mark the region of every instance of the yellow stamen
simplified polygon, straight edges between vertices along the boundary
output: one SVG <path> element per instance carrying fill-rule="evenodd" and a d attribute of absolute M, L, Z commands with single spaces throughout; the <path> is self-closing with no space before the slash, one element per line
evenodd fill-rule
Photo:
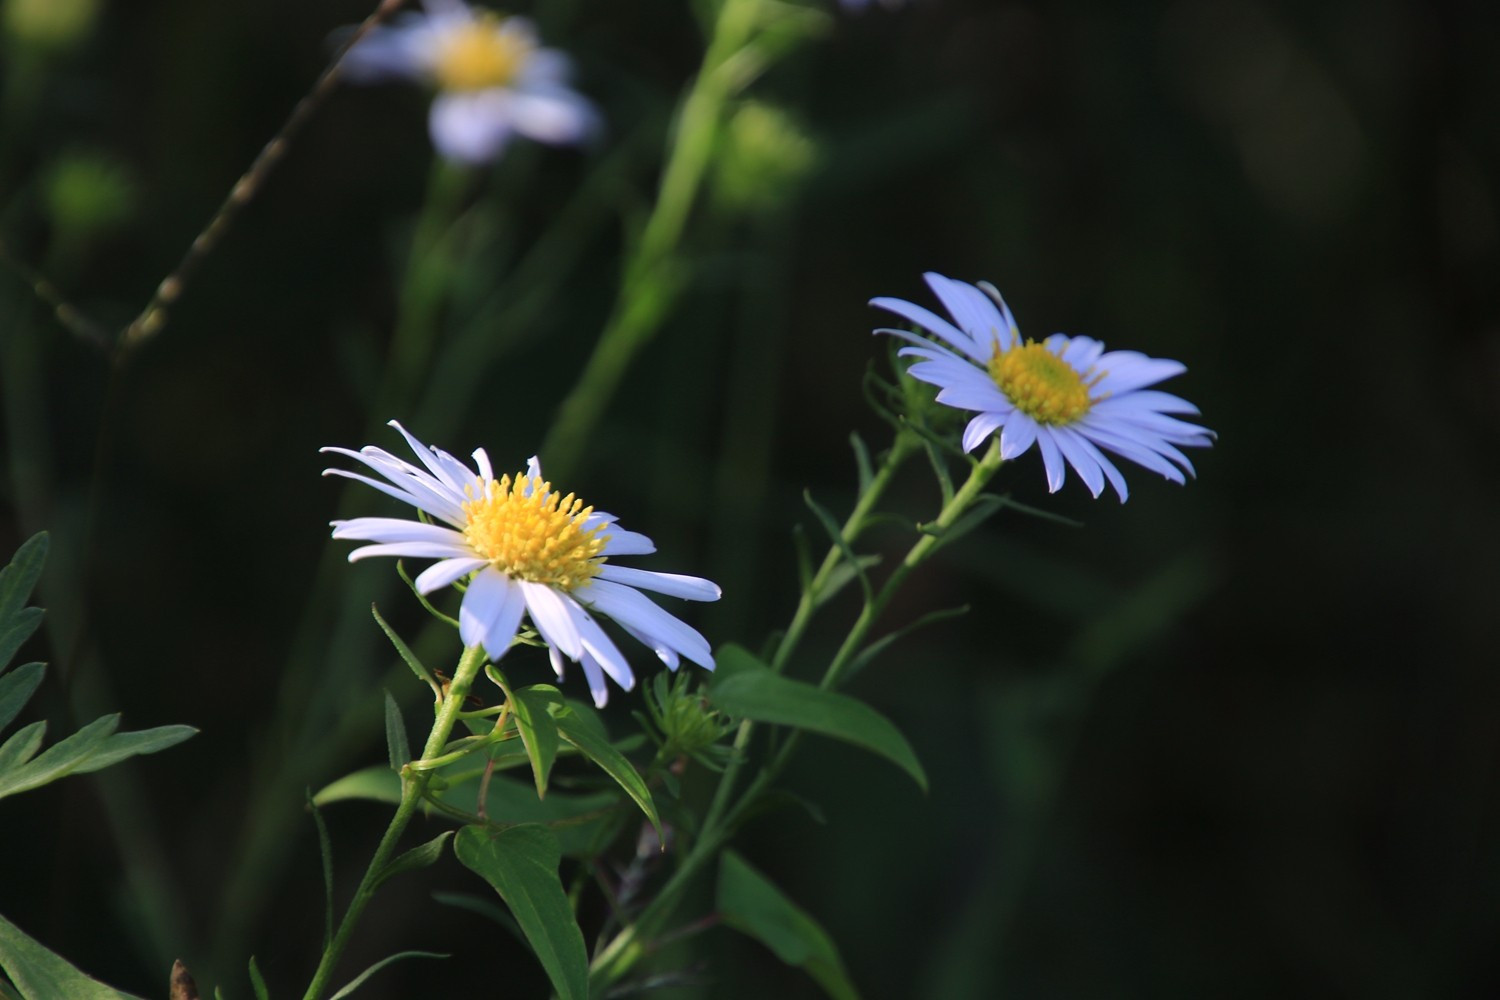
<path fill-rule="evenodd" d="M 531 46 L 523 36 L 501 30 L 501 18 L 491 13 L 481 13 L 471 21 L 453 30 L 441 43 L 434 71 L 439 87 L 452 91 L 475 91 L 504 86 L 512 81 L 524 65 L 530 54 Z"/>
<path fill-rule="evenodd" d="M 551 484 L 519 474 L 488 482 L 483 495 L 462 504 L 466 516 L 465 537 L 475 552 L 511 578 L 546 584 L 570 592 L 596 576 L 606 559 L 601 554 L 606 538 L 599 536 L 605 525 L 585 529 L 582 524 L 594 511 L 571 493 L 563 497 L 551 491 Z"/>
<path fill-rule="evenodd" d="M 1023 345 L 1016 345 L 1005 351 L 998 344 L 987 368 L 995 383 L 1016 407 L 1040 423 L 1055 425 L 1069 424 L 1085 416 L 1091 405 L 1089 390 L 1102 377 L 1102 373 L 1088 382 L 1068 363 L 1041 344 L 1029 340 Z"/>

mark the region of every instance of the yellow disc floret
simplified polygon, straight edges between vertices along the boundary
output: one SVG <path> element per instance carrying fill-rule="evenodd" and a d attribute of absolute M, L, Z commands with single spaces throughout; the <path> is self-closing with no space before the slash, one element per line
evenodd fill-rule
<path fill-rule="evenodd" d="M 482 495 L 463 503 L 467 522 L 463 534 L 474 552 L 511 578 L 550 585 L 569 592 L 592 579 L 604 564 L 602 524 L 587 529 L 582 526 L 593 511 L 571 493 L 563 497 L 551 490 L 551 483 L 519 474 L 486 482 Z"/>
<path fill-rule="evenodd" d="M 440 88 L 451 91 L 476 91 L 505 86 L 515 78 L 529 57 L 531 46 L 524 36 L 502 30 L 500 17 L 484 12 L 467 23 L 450 31 L 440 44 L 433 71 Z"/>
<path fill-rule="evenodd" d="M 987 367 L 995 383 L 1017 408 L 1041 424 L 1062 425 L 1074 422 L 1087 413 L 1091 405 L 1089 390 L 1098 377 L 1088 383 L 1070 364 L 1041 344 L 1029 340 L 1004 351 L 998 345 Z"/>

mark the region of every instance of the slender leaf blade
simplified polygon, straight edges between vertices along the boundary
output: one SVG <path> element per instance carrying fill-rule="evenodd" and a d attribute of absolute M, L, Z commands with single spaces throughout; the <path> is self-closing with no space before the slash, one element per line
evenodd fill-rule
<path fill-rule="evenodd" d="M 558 689 L 549 685 L 537 685 L 515 691 L 512 703 L 517 730 L 532 766 L 538 797 L 546 797 L 548 779 L 559 749 L 560 741 L 557 723 L 548 709 L 550 704 L 561 704 L 562 696 Z"/>
<path fill-rule="evenodd" d="M 328 1000 L 340 1000 L 350 995 L 369 978 L 386 966 L 402 959 L 416 957 L 424 957 L 445 959 L 451 956 L 445 953 L 409 950 L 394 954 L 373 964 L 351 981 L 331 996 Z"/>
<path fill-rule="evenodd" d="M 371 609 L 373 617 L 402 659 L 419 679 L 429 685 L 436 694 L 441 694 L 441 688 L 431 671 L 422 664 L 409 647 L 384 619 L 380 614 L 376 606 L 372 604 Z"/>
<path fill-rule="evenodd" d="M 333 802 L 349 799 L 367 800 L 390 804 L 398 804 L 401 797 L 401 779 L 387 767 L 378 765 L 359 770 L 334 781 L 313 795 L 312 801 L 317 807 L 325 806 Z"/>
<path fill-rule="evenodd" d="M 389 762 L 392 771 L 399 772 L 412 759 L 408 736 L 400 708 L 393 697 L 387 689 L 384 693 L 384 719 Z"/>
<path fill-rule="evenodd" d="M 196 728 L 185 725 L 168 725 L 145 730 L 111 734 L 70 773 L 85 773 L 97 771 L 134 756 L 155 753 L 185 741 L 198 733 Z"/>
<path fill-rule="evenodd" d="M 926 774 L 907 740 L 889 720 L 858 699 L 778 675 L 741 647 L 731 644 L 720 650 L 716 657 L 718 665 L 710 685 L 710 698 L 717 707 L 731 716 L 807 730 L 838 739 L 881 755 L 906 771 L 925 792 L 928 786 Z"/>
<path fill-rule="evenodd" d="M 589 726 L 578 724 L 573 712 L 565 712 L 556 717 L 557 728 L 562 739 L 575 747 L 605 771 L 640 807 L 660 835 L 661 831 L 660 820 L 649 788 L 629 760 Z"/>
<path fill-rule="evenodd" d="M 249 975 L 256 1000 L 269 1000 L 269 991 L 253 954 L 249 959 L 248 968 Z"/>
<path fill-rule="evenodd" d="M 45 666 L 37 661 L 18 668 L 15 672 L 0 678 L 0 731 L 4 730 L 15 718 L 27 703 L 41 682 L 45 673 Z"/>
<path fill-rule="evenodd" d="M 560 1000 L 588 1000 L 588 960 L 584 941 L 559 875 L 560 849 L 552 832 L 536 824 L 521 824 L 492 835 L 480 827 L 469 826 L 460 831 L 455 841 L 455 851 L 461 862 L 482 877 L 498 892 L 515 917 L 533 951 L 545 969 Z"/>
<path fill-rule="evenodd" d="M 375 877 L 372 887 L 376 887 L 398 875 L 428 867 L 435 863 L 441 858 L 445 844 L 453 831 L 445 831 L 436 837 L 423 844 L 409 850 L 388 862 Z"/>
<path fill-rule="evenodd" d="M 778 887 L 730 849 L 722 855 L 719 872 L 716 907 L 726 924 L 767 946 L 786 964 L 804 968 L 833 1000 L 858 1000 L 859 994 L 851 982 L 835 944 L 820 924 L 784 895 Z"/>
<path fill-rule="evenodd" d="M 0 966 L 25 1000 L 139 1000 L 141 999 L 108 986 L 88 976 L 4 919 L 0 916 Z"/>

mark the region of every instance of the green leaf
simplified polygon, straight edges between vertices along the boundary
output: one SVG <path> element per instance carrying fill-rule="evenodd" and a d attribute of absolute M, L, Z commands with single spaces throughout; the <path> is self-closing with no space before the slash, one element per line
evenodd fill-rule
<path fill-rule="evenodd" d="M 4 671 L 15 654 L 24 643 L 38 628 L 44 616 L 44 610 L 32 607 L 23 609 L 0 621 L 0 672 Z"/>
<path fill-rule="evenodd" d="M 558 725 L 550 713 L 549 705 L 563 703 L 563 696 L 557 688 L 550 685 L 540 684 L 514 691 L 512 702 L 517 729 L 532 766 L 538 797 L 545 797 L 548 779 L 559 749 Z"/>
<path fill-rule="evenodd" d="M 46 531 L 34 535 L 14 553 L 9 565 L 0 570 L 0 624 L 4 624 L 23 608 L 29 598 L 42 571 L 49 548 L 49 537 Z"/>
<path fill-rule="evenodd" d="M 98 719 L 55 744 L 25 765 L 0 776 L 0 798 L 40 787 L 64 776 L 76 769 L 93 753 L 99 750 L 118 725 L 119 714 L 110 714 Z"/>
<path fill-rule="evenodd" d="M 863 590 L 867 603 L 872 597 L 872 586 L 859 559 L 843 536 L 842 529 L 830 513 L 813 499 L 810 491 L 804 490 L 804 502 L 819 520 L 834 545 L 840 551 L 847 563 L 853 567 Z"/>
<path fill-rule="evenodd" d="M 852 432 L 850 436 L 851 446 L 854 452 L 857 469 L 858 485 L 857 496 L 862 497 L 867 491 L 873 479 L 872 465 L 869 450 L 857 432 Z"/>
<path fill-rule="evenodd" d="M 726 850 L 721 858 L 716 906 L 725 924 L 765 944 L 786 964 L 801 967 L 835 1000 L 857 1000 L 858 994 L 849 978 L 835 944 L 824 929 L 811 917 L 783 894 L 779 888 L 732 850 Z"/>
<path fill-rule="evenodd" d="M 660 836 L 661 825 L 650 790 L 641 776 L 626 758 L 590 726 L 577 724 L 577 715 L 570 711 L 561 714 L 555 719 L 560 736 L 601 767 L 640 807 Z"/>
<path fill-rule="evenodd" d="M 196 728 L 185 725 L 168 725 L 145 730 L 111 734 L 94 752 L 68 773 L 85 773 L 97 771 L 131 757 L 158 752 L 185 741 L 198 733 Z"/>
<path fill-rule="evenodd" d="M 4 780 L 6 774 L 28 762 L 39 748 L 45 735 L 47 724 L 43 719 L 30 724 L 13 734 L 0 748 L 0 780 Z"/>
<path fill-rule="evenodd" d="M 894 642 L 926 626 L 962 616 L 970 610 L 969 604 L 927 613 L 909 624 L 893 631 L 870 643 L 852 660 L 843 674 L 843 680 L 846 684 Z"/>
<path fill-rule="evenodd" d="M 409 850 L 388 862 L 376 876 L 372 884 L 372 890 L 391 878 L 407 872 L 419 870 L 430 866 L 440 859 L 447 839 L 452 836 L 452 831 L 445 831 L 431 840 Z"/>
<path fill-rule="evenodd" d="M 399 707 L 393 697 L 388 690 L 384 692 L 384 712 L 387 747 L 390 766 L 393 771 L 398 772 L 412 759 L 406 727 Z"/>
<path fill-rule="evenodd" d="M 255 957 L 253 955 L 249 958 L 248 970 L 256 1000 L 269 1000 L 269 992 L 264 979 L 258 967 Z"/>
<path fill-rule="evenodd" d="M 443 953 L 409 950 L 392 955 L 373 964 L 353 980 L 331 996 L 328 1000 L 341 1000 L 351 994 L 368 979 L 382 968 L 399 960 L 414 957 L 427 957 L 441 959 L 445 959 L 451 956 Z"/>
<path fill-rule="evenodd" d="M 455 850 L 459 860 L 493 886 L 513 913 L 532 949 L 546 971 L 560 1000 L 588 1000 L 588 959 L 583 938 L 559 875 L 560 850 L 556 838 L 544 827 L 528 824 L 513 827 L 492 835 L 477 827 L 465 827 L 456 837 Z"/>
<path fill-rule="evenodd" d="M 401 638 L 382 617 L 373 603 L 371 609 L 373 617 L 403 660 L 418 678 L 425 682 L 440 698 L 441 687 L 429 669 L 425 667 Z"/>
<path fill-rule="evenodd" d="M 864 577 L 867 570 L 880 564 L 882 558 L 877 553 L 858 557 L 852 563 L 846 560 L 835 565 L 814 601 L 814 607 L 820 607 L 840 593 L 848 583 L 857 578 Z"/>
<path fill-rule="evenodd" d="M 84 974 L 65 960 L 26 935 L 0 916 L 0 966 L 25 1000 L 141 1000 L 133 995 L 116 990 Z"/>
<path fill-rule="evenodd" d="M 312 800 L 317 807 L 325 806 L 333 802 L 349 799 L 367 800 L 390 804 L 399 804 L 401 797 L 401 779 L 387 767 L 378 766 L 359 770 L 334 781 L 316 793 Z"/>
<path fill-rule="evenodd" d="M 730 716 L 798 728 L 830 736 L 877 753 L 903 768 L 925 792 L 927 788 L 926 774 L 907 740 L 890 721 L 860 700 L 775 674 L 745 649 L 733 644 L 723 647 L 716 656 L 718 666 L 710 683 L 710 698 L 715 705 Z"/>
<path fill-rule="evenodd" d="M 15 718 L 28 701 L 42 680 L 45 672 L 45 665 L 33 661 L 19 668 L 14 673 L 0 678 L 0 731 L 4 730 Z"/>
<path fill-rule="evenodd" d="M 324 941 L 325 950 L 332 941 L 333 933 L 333 864 L 331 843 L 326 824 L 321 816 L 321 812 L 309 792 L 305 790 L 307 806 L 313 817 L 318 838 L 325 894 L 324 919 L 325 930 Z"/>

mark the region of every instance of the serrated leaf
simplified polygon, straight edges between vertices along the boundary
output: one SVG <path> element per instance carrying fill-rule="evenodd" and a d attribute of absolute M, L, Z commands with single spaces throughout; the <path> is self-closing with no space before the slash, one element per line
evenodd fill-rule
<path fill-rule="evenodd" d="M 0 619 L 0 674 L 5 671 L 14 655 L 39 627 L 45 614 L 42 608 L 29 607 L 20 610 L 4 619 Z"/>
<path fill-rule="evenodd" d="M 527 823 L 492 834 L 478 827 L 464 827 L 455 839 L 455 851 L 460 861 L 487 881 L 505 901 L 561 1000 L 588 1000 L 588 960 L 584 940 L 557 871 L 561 856 L 556 838 L 544 827 Z"/>
<path fill-rule="evenodd" d="M 408 950 L 390 956 L 375 963 L 330 997 L 329 1000 L 339 1000 L 352 994 L 356 989 L 377 972 L 386 966 L 402 959 L 414 957 L 425 957 L 443 959 L 450 957 L 448 953 L 442 953 Z"/>
<path fill-rule="evenodd" d="M 99 750 L 118 725 L 119 714 L 110 714 L 98 719 L 55 744 L 22 767 L 0 775 L 0 798 L 37 788 L 56 780 L 79 768 L 90 755 Z"/>
<path fill-rule="evenodd" d="M 373 603 L 371 609 L 373 617 L 401 658 L 419 679 L 427 683 L 437 695 L 441 697 L 441 688 L 431 671 L 422 664 L 409 647 L 382 617 Z"/>
<path fill-rule="evenodd" d="M 45 673 L 45 666 L 37 661 L 18 668 L 14 673 L 0 678 L 0 731 L 4 730 L 15 718 L 27 703 L 41 682 Z"/>
<path fill-rule="evenodd" d="M 47 725 L 46 720 L 39 720 L 24 727 L 12 735 L 0 748 L 0 780 L 9 772 L 24 765 L 38 750 L 44 738 Z"/>
<path fill-rule="evenodd" d="M 384 693 L 384 719 L 389 762 L 392 771 L 399 772 L 412 759 L 406 727 L 399 708 L 393 696 L 387 689 Z"/>
<path fill-rule="evenodd" d="M 560 714 L 556 719 L 558 730 L 561 737 L 576 748 L 600 767 L 630 796 L 643 811 L 660 836 L 661 826 L 651 793 L 644 780 L 627 758 L 591 728 L 576 724 L 577 716 L 570 712 Z"/>
<path fill-rule="evenodd" d="M 718 665 L 710 684 L 710 698 L 714 705 L 731 716 L 807 730 L 839 739 L 879 754 L 904 769 L 926 792 L 927 781 L 924 770 L 907 740 L 890 721 L 860 700 L 775 674 L 745 649 L 733 644 L 723 647 L 715 657 Z"/>
<path fill-rule="evenodd" d="M 512 706 L 517 729 L 531 764 L 538 796 L 545 797 L 548 779 L 559 749 L 559 737 L 558 726 L 550 711 L 550 705 L 562 705 L 563 699 L 559 690 L 550 685 L 536 685 L 514 691 Z"/>
<path fill-rule="evenodd" d="M 115 733 L 107 737 L 99 747 L 68 773 L 79 774 L 97 771 L 134 756 L 155 753 L 185 741 L 198 733 L 196 728 L 185 725 L 167 725 L 146 730 Z"/>
<path fill-rule="evenodd" d="M 447 839 L 452 835 L 452 831 L 445 831 L 431 840 L 409 850 L 388 862 L 375 878 L 372 884 L 373 888 L 398 875 L 428 867 L 440 859 Z"/>
<path fill-rule="evenodd" d="M 834 1000 L 858 1000 L 858 993 L 849 978 L 835 944 L 818 922 L 785 896 L 778 887 L 731 849 L 721 856 L 716 903 L 716 907 L 725 924 L 765 944 L 786 964 L 803 968 Z"/>
<path fill-rule="evenodd" d="M 0 626 L 4 624 L 25 606 L 43 569 L 50 544 L 49 534 L 45 531 L 35 534 L 17 549 L 8 565 L 0 570 Z"/>
<path fill-rule="evenodd" d="M 135 996 L 112 988 L 84 974 L 65 960 L 22 932 L 19 928 L 0 917 L 0 966 L 25 1000 L 141 1000 Z"/>

